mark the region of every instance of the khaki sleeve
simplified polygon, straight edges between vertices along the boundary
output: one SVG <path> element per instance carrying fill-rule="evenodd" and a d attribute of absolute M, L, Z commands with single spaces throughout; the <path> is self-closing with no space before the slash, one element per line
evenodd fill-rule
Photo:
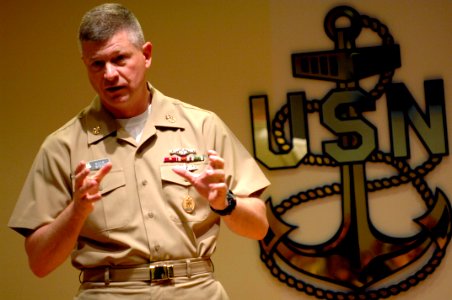
<path fill-rule="evenodd" d="M 58 215 L 69 203 L 72 198 L 72 186 L 70 176 L 70 169 L 69 156 L 65 146 L 61 145 L 55 138 L 51 137 L 44 142 L 35 158 L 19 196 L 15 207 L 7 225 L 23 235 L 27 235 L 32 231 L 44 225 L 53 221 Z"/>
<path fill-rule="evenodd" d="M 220 118 L 213 114 L 211 119 L 211 123 L 206 130 L 208 136 L 215 136 L 214 143 L 211 147 L 219 153 L 219 154 L 225 161 L 226 182 L 235 195 L 248 196 L 258 191 L 262 191 L 271 184 L 264 174 L 257 163 L 247 150 L 241 143 L 234 134 Z"/>

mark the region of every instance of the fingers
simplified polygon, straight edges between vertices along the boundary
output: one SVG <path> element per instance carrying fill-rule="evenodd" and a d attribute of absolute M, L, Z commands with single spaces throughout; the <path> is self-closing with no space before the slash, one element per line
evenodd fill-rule
<path fill-rule="evenodd" d="M 214 169 L 223 169 L 224 167 L 224 160 L 222 157 L 218 156 L 217 152 L 213 150 L 209 150 L 208 153 L 209 162 L 209 166 Z"/>
<path fill-rule="evenodd" d="M 222 182 L 220 183 L 215 183 L 209 184 L 209 191 L 207 199 L 212 207 L 216 207 L 218 209 L 222 209 L 224 208 L 226 196 L 228 188 L 226 184 L 227 183 Z"/>
<path fill-rule="evenodd" d="M 179 175 L 188 181 L 192 184 L 194 183 L 194 177 L 196 177 L 192 173 L 182 166 L 177 166 L 173 168 L 172 169 L 175 173 Z"/>
<path fill-rule="evenodd" d="M 172 170 L 177 174 L 192 184 L 199 194 L 211 203 L 218 203 L 224 205 L 225 197 L 228 188 L 225 182 L 226 176 L 224 170 L 224 159 L 218 155 L 216 151 L 210 150 L 208 152 L 208 164 L 206 168 L 199 173 L 194 173 L 189 170 L 183 165 L 175 166 Z"/>
<path fill-rule="evenodd" d="M 94 176 L 92 178 L 95 180 L 100 183 L 105 176 L 105 175 L 109 173 L 109 172 L 112 168 L 112 164 L 111 162 L 107 162 L 102 168 L 98 170 Z"/>
<path fill-rule="evenodd" d="M 89 174 L 90 172 L 88 168 L 86 167 L 86 163 L 83 161 L 81 161 L 77 166 L 75 172 L 75 190 L 79 190 L 83 184 L 83 183 L 85 179 Z"/>
<path fill-rule="evenodd" d="M 194 173 L 187 169 L 185 165 L 181 165 L 175 166 L 172 170 L 177 174 L 182 177 L 189 182 L 203 195 L 207 195 L 209 191 L 209 185 L 215 183 L 224 183 L 225 179 L 225 174 L 223 169 L 224 165 L 223 159 L 217 155 L 216 151 L 208 151 L 209 162 L 206 168 L 200 173 Z"/>
<path fill-rule="evenodd" d="M 208 151 L 209 164 L 210 168 L 208 168 L 206 172 L 209 178 L 211 183 L 224 183 L 225 179 L 224 166 L 224 159 L 218 155 L 216 151 L 212 150 Z"/>
<path fill-rule="evenodd" d="M 225 182 L 221 182 L 217 183 L 213 183 L 209 184 L 209 189 L 210 187 L 211 191 L 215 191 L 226 194 L 228 187 Z"/>
<path fill-rule="evenodd" d="M 223 170 L 224 166 L 224 159 L 218 156 L 217 152 L 213 150 L 208 150 L 208 160 L 209 158 L 208 166 L 203 173 L 201 177 L 205 183 L 213 183 L 224 182 L 225 178 L 225 175 Z M 193 184 L 195 183 L 199 176 L 186 169 L 183 165 L 174 166 L 173 170 L 175 173 L 181 176 L 188 181 Z"/>
<path fill-rule="evenodd" d="M 224 183 L 225 179 L 225 175 L 223 169 L 209 169 L 211 170 L 206 170 L 206 173 L 210 183 Z"/>
<path fill-rule="evenodd" d="M 80 197 L 80 199 L 91 201 L 93 201 L 97 200 L 101 198 L 101 194 L 99 191 L 99 184 L 94 179 L 88 178 L 78 191 L 78 193 Z"/>
<path fill-rule="evenodd" d="M 75 172 L 75 192 L 74 196 L 75 200 L 83 200 L 94 201 L 99 200 L 102 196 L 99 191 L 99 187 L 101 182 L 105 176 L 109 173 L 112 167 L 111 161 L 106 164 L 93 175 L 89 177 L 90 171 L 86 166 L 86 162 L 82 161 L 77 165 Z"/>

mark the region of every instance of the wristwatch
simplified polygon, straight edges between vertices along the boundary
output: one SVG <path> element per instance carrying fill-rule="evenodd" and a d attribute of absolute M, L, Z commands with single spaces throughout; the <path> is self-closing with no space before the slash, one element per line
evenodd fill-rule
<path fill-rule="evenodd" d="M 230 215 L 235 208 L 236 206 L 236 200 L 235 195 L 231 192 L 233 191 L 228 190 L 226 197 L 228 204 L 228 205 L 225 209 L 221 210 L 213 209 L 215 208 L 210 207 L 211 210 L 221 216 L 225 216 Z"/>

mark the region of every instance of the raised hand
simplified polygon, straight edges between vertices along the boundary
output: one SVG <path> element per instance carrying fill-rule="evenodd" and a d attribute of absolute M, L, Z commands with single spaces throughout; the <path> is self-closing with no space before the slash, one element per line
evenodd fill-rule
<path fill-rule="evenodd" d="M 82 211 L 92 211 L 93 207 L 93 203 L 101 199 L 102 196 L 99 190 L 100 183 L 105 176 L 111 170 L 112 166 L 111 162 L 107 163 L 103 166 L 93 175 L 89 177 L 90 171 L 86 166 L 86 162 L 82 161 L 77 165 L 75 172 L 75 181 L 73 201 L 76 209 L 80 209 Z"/>
<path fill-rule="evenodd" d="M 173 171 L 184 178 L 192 184 L 198 192 L 202 196 L 209 201 L 210 206 L 216 209 L 224 209 L 227 205 L 226 196 L 228 188 L 225 182 L 224 161 L 214 150 L 208 150 L 208 165 L 203 172 L 199 174 L 195 174 L 180 166 L 173 168 Z"/>

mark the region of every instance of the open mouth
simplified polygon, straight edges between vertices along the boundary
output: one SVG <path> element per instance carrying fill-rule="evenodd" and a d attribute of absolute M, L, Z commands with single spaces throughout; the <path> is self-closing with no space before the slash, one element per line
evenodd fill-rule
<path fill-rule="evenodd" d="M 106 91 L 109 92 L 116 92 L 124 88 L 123 86 L 114 86 L 106 88 Z"/>

